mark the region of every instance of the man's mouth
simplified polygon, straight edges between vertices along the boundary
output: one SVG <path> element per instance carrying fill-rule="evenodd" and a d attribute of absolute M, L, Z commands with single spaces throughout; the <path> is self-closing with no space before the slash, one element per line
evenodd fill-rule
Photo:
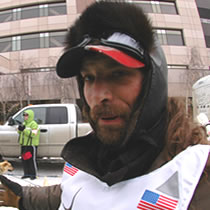
<path fill-rule="evenodd" d="M 99 123 L 99 125 L 114 125 L 112 126 L 117 125 L 121 125 L 123 121 L 123 119 L 121 117 L 117 116 L 103 116 L 101 117 L 100 117 L 98 121 Z"/>
<path fill-rule="evenodd" d="M 101 117 L 102 120 L 114 120 L 118 117 L 117 116 L 114 116 L 110 117 Z"/>

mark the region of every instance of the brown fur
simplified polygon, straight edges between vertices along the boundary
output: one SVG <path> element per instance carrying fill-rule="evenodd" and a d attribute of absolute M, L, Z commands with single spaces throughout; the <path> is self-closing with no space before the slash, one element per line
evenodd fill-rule
<path fill-rule="evenodd" d="M 84 39 L 84 35 L 88 34 L 90 37 L 98 39 L 99 38 L 106 38 L 115 32 L 125 33 L 133 38 L 142 45 L 145 50 L 149 52 L 153 46 L 154 41 L 153 32 L 151 24 L 149 17 L 145 15 L 140 7 L 136 7 L 132 4 L 128 3 L 126 4 L 124 0 L 117 0 L 113 1 L 107 0 L 105 1 L 95 2 L 85 10 L 81 16 L 77 20 L 70 28 L 66 38 L 66 45 L 65 49 L 67 50 L 72 47 L 77 45 Z"/>
<path fill-rule="evenodd" d="M 0 173 L 1 175 L 7 172 L 8 171 L 13 171 L 14 169 L 11 163 L 6 160 L 2 161 L 4 162 L 0 162 Z"/>
<path fill-rule="evenodd" d="M 183 100 L 182 99 L 173 98 L 173 97 L 168 99 L 168 129 L 166 145 L 166 155 L 168 160 L 169 160 L 182 151 L 191 145 L 202 144 L 209 144 L 209 143 L 206 137 L 205 130 L 200 126 L 193 122 L 192 116 L 189 116 L 185 111 L 185 105 Z"/>

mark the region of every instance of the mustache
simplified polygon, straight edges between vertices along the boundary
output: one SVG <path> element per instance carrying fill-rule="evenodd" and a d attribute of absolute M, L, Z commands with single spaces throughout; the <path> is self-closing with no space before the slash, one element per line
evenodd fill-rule
<path fill-rule="evenodd" d="M 112 105 L 112 106 L 104 104 L 100 105 L 97 105 L 92 109 L 90 113 L 91 117 L 94 121 L 97 120 L 102 117 L 112 117 L 116 116 L 127 119 L 129 118 L 129 114 L 124 109 L 120 108 L 117 106 Z"/>

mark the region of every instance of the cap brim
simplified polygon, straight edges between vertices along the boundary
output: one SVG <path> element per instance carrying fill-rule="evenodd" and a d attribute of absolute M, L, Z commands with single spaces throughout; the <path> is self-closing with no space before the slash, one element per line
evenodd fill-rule
<path fill-rule="evenodd" d="M 103 54 L 108 56 L 119 63 L 127 67 L 132 68 L 141 68 L 145 66 L 145 64 L 138 60 L 128 55 L 122 51 L 118 50 L 118 49 L 106 46 L 100 45 L 88 45 L 84 47 L 86 48 L 84 49 L 88 50 L 95 51 Z"/>
<path fill-rule="evenodd" d="M 81 62 L 85 54 L 85 52 L 89 51 L 93 51 L 101 53 L 107 56 L 108 56 L 122 65 L 123 65 L 130 68 L 142 68 L 146 65 L 145 64 L 138 60 L 115 48 L 110 47 L 101 45 L 88 45 L 84 47 L 79 47 L 73 48 L 63 54 L 58 61 L 56 66 L 56 70 L 59 77 L 64 78 L 72 77 L 78 75 L 79 72 L 81 67 L 82 62 Z"/>
<path fill-rule="evenodd" d="M 62 78 L 67 78 L 72 77 L 78 75 L 81 65 L 81 59 L 83 59 L 85 53 L 84 48 L 77 47 L 77 48 L 70 49 L 70 50 L 65 52 L 59 59 L 56 65 L 56 71 L 58 76 Z"/>

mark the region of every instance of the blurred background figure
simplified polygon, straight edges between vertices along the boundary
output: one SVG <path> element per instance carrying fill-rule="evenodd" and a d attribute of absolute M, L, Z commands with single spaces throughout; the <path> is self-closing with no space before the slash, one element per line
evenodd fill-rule
<path fill-rule="evenodd" d="M 40 131 L 38 127 L 38 125 L 34 120 L 34 112 L 31 110 L 26 110 L 23 115 L 24 119 L 24 123 L 18 126 L 19 139 L 19 143 L 21 146 L 21 155 L 23 166 L 24 174 L 22 177 L 22 179 L 26 178 L 30 178 L 31 180 L 36 179 L 37 169 L 36 158 L 37 152 L 37 148 L 39 144 L 40 135 Z"/>

